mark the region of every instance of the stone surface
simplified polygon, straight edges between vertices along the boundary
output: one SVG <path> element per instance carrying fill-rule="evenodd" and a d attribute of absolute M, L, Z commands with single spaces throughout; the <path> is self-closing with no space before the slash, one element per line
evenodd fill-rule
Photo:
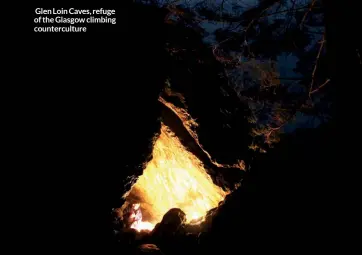
<path fill-rule="evenodd" d="M 154 244 L 143 244 L 139 246 L 136 253 L 138 255 L 144 254 L 155 255 L 163 255 L 163 254 L 159 248 Z"/>
<path fill-rule="evenodd" d="M 177 208 L 172 208 L 165 214 L 161 222 L 158 224 L 156 226 L 152 233 L 152 235 L 156 237 L 160 236 L 171 235 L 175 234 L 179 229 L 185 222 L 186 220 L 186 215 L 181 209 Z"/>

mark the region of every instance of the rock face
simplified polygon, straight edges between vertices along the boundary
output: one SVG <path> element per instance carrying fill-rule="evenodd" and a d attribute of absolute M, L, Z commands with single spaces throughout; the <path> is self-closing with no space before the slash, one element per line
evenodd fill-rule
<path fill-rule="evenodd" d="M 186 220 L 186 215 L 181 209 L 177 208 L 172 208 L 165 214 L 161 222 L 155 226 L 154 230 L 152 231 L 152 235 L 156 238 L 164 237 L 169 236 L 175 235 L 176 233 L 185 222 Z"/>
<path fill-rule="evenodd" d="M 203 162 L 205 169 L 212 179 L 215 184 L 221 187 L 226 188 L 233 190 L 236 184 L 240 182 L 243 177 L 245 173 L 238 168 L 234 167 L 230 168 L 221 167 L 214 164 L 209 157 L 205 152 L 199 145 L 188 131 L 184 126 L 181 119 L 170 109 L 160 101 L 161 114 L 163 123 L 171 129 L 180 140 L 187 150 L 197 157 L 199 160 Z"/>
<path fill-rule="evenodd" d="M 159 248 L 154 244 L 143 244 L 139 246 L 136 253 L 138 255 L 144 254 L 153 255 L 163 255 L 163 254 Z"/>
<path fill-rule="evenodd" d="M 193 235 L 186 233 L 185 225 L 186 217 L 185 213 L 181 209 L 173 208 L 168 211 L 164 216 L 161 222 L 157 224 L 151 235 L 152 242 L 157 244 L 162 250 L 166 254 L 178 255 L 185 254 L 197 254 L 189 252 L 197 252 L 197 235 Z"/>
<path fill-rule="evenodd" d="M 163 251 L 167 254 L 174 254 L 175 247 L 179 247 L 181 238 L 183 235 L 183 226 L 186 219 L 186 215 L 182 210 L 177 208 L 173 208 L 168 211 L 164 216 L 161 222 L 157 224 L 151 234 L 153 242 L 154 242 L 161 247 Z"/>

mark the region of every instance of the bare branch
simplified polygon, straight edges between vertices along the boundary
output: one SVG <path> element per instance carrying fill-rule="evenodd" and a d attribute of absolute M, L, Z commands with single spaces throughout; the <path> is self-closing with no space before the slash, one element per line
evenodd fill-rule
<path fill-rule="evenodd" d="M 265 15 L 263 15 L 259 18 L 268 17 L 274 15 L 283 13 L 296 11 L 308 8 L 308 6 L 302 6 L 304 7 L 299 7 L 294 9 L 294 8 L 284 10 L 275 12 L 274 13 L 270 13 Z"/>
<path fill-rule="evenodd" d="M 324 83 L 317 88 L 310 92 L 310 94 L 312 94 L 318 91 L 322 88 L 331 81 L 329 80 L 331 79 L 327 79 Z"/>
<path fill-rule="evenodd" d="M 310 7 L 303 17 L 303 18 L 300 25 L 300 29 L 302 28 L 306 18 L 309 13 L 313 9 L 314 3 L 315 5 L 316 0 L 313 0 L 311 4 L 310 3 Z"/>
<path fill-rule="evenodd" d="M 325 35 L 323 35 L 323 38 L 321 42 L 320 42 L 321 44 L 316 58 L 316 62 L 312 73 L 312 78 L 309 90 L 309 98 L 311 98 L 311 95 L 313 90 L 314 78 L 317 68 L 319 59 L 326 40 L 325 39 Z"/>

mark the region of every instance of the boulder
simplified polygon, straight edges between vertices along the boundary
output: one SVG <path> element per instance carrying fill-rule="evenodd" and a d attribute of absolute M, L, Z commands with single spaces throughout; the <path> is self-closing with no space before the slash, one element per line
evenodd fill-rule
<path fill-rule="evenodd" d="M 183 226 L 186 220 L 186 215 L 181 209 L 177 208 L 172 208 L 164 215 L 162 221 L 158 224 L 157 224 L 152 232 L 152 236 L 156 237 L 161 237 L 170 236 L 176 234 L 180 228 L 182 226 Z"/>
<path fill-rule="evenodd" d="M 163 254 L 159 248 L 154 244 L 143 244 L 139 246 L 136 253 L 138 255 L 144 254 L 153 255 L 163 255 Z"/>

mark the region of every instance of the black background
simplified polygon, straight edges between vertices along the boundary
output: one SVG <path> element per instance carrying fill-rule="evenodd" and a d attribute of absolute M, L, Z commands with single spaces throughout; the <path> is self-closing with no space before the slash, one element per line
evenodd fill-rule
<path fill-rule="evenodd" d="M 26 164 L 32 169 L 26 174 L 30 183 L 27 183 L 30 200 L 28 206 L 32 208 L 26 217 L 34 219 L 34 232 L 40 232 L 42 236 L 39 240 L 42 248 L 51 253 L 60 249 L 93 250 L 98 247 L 103 254 L 112 249 L 111 209 L 119 206 L 123 178 L 131 173 L 125 173 L 125 166 L 139 160 L 140 152 L 148 145 L 147 136 L 157 128 L 157 100 L 159 91 L 163 85 L 162 78 L 150 74 L 159 72 L 163 68 L 152 60 L 162 58 L 162 31 L 157 31 L 155 24 L 163 20 L 154 20 L 141 11 L 135 13 L 127 1 L 122 2 L 118 7 L 114 5 L 108 7 L 116 10 L 117 24 L 89 24 L 87 33 L 33 33 L 33 21 L 35 8 L 53 8 L 53 5 L 34 5 L 28 8 L 26 52 L 24 58 L 26 70 L 26 83 L 21 85 L 21 98 L 20 125 L 24 144 L 22 148 L 26 155 Z M 79 8 L 108 8 L 106 3 L 98 6 L 83 6 Z"/>

